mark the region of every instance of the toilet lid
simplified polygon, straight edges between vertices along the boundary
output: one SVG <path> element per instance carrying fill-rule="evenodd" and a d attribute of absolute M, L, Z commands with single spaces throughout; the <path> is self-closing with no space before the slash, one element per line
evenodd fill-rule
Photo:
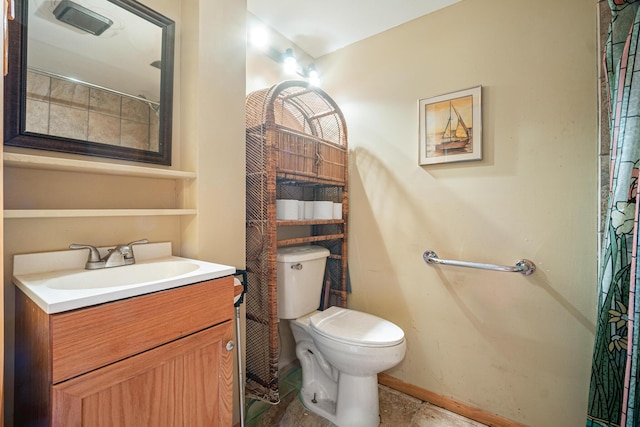
<path fill-rule="evenodd" d="M 309 323 L 313 331 L 330 339 L 362 346 L 375 347 L 385 347 L 397 345 L 404 340 L 404 333 L 402 329 L 393 323 L 373 315 L 339 307 L 331 307 L 310 317 Z"/>

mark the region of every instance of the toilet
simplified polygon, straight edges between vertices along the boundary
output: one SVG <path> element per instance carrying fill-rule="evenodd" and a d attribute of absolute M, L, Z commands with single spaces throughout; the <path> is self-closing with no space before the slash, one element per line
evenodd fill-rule
<path fill-rule="evenodd" d="M 380 424 L 377 374 L 396 365 L 405 357 L 406 345 L 403 330 L 395 324 L 373 315 L 349 309 L 334 307 L 319 311 L 326 261 L 330 253 L 326 248 L 313 245 L 281 248 L 277 251 L 277 280 L 278 318 L 289 319 L 291 328 L 296 344 L 296 353 L 302 368 L 302 381 L 301 398 L 306 408 L 340 427 L 374 427 Z"/>

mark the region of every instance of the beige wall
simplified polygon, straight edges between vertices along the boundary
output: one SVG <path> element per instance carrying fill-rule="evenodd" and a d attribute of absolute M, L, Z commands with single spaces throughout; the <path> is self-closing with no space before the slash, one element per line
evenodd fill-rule
<path fill-rule="evenodd" d="M 406 333 L 408 346 L 405 361 L 387 373 L 411 384 L 534 427 L 558 427 L 584 425 L 595 316 L 597 188 L 596 8 L 578 0 L 533 2 L 518 0 L 505 5 L 501 0 L 467 0 L 318 59 L 324 88 L 344 110 L 349 132 L 350 156 L 350 210 L 349 265 L 353 290 L 349 302 L 350 307 L 379 315 L 400 325 Z M 483 161 L 418 166 L 417 100 L 479 85 L 483 85 Z M 531 276 L 424 264 L 421 253 L 431 248 L 442 258 L 511 265 L 521 258 L 533 259 L 539 269 Z M 248 62 L 248 82 L 277 73 L 271 64 L 250 56 Z"/>
<path fill-rule="evenodd" d="M 388 318 L 404 328 L 409 346 L 405 360 L 388 374 L 407 382 L 534 427 L 584 425 L 595 315 L 597 188 L 596 8 L 581 1 L 516 1 L 512 2 L 467 0 L 322 58 L 319 68 L 324 72 L 325 88 L 345 111 L 350 139 L 350 268 L 353 290 L 349 306 Z M 483 161 L 420 167 L 417 163 L 417 100 L 478 85 L 483 85 Z M 539 270 L 532 276 L 428 265 L 422 261 L 422 251 L 432 249 L 442 258 L 511 265 L 520 258 L 533 259 Z"/>
<path fill-rule="evenodd" d="M 245 165 L 245 135 L 244 106 L 245 84 L 245 24 L 246 2 L 233 0 L 184 0 L 182 9 L 185 22 L 183 29 L 183 53 L 181 86 L 183 90 L 182 109 L 183 136 L 184 142 L 181 153 L 185 169 L 199 171 L 198 181 L 188 190 L 188 197 L 197 204 L 199 211 L 198 218 L 183 220 L 183 254 L 244 268 Z"/>
<path fill-rule="evenodd" d="M 5 280 L 6 416 L 8 426 L 12 417 L 13 347 L 13 286 L 10 281 L 13 254 L 66 249 L 71 242 L 106 246 L 146 237 L 152 241 L 172 241 L 174 254 L 198 258 L 244 268 L 244 114 L 245 69 L 244 28 L 246 2 L 232 0 L 143 0 L 145 4 L 176 21 L 176 52 L 174 90 L 173 154 L 172 169 L 198 172 L 198 179 L 183 186 L 180 182 L 159 179 L 104 176 L 80 173 L 27 170 L 5 168 L 5 209 L 30 208 L 155 208 L 198 207 L 198 215 L 186 217 L 157 217 L 5 220 L 4 249 Z M 31 150 L 29 154 L 55 154 Z M 105 162 L 115 162 L 103 159 L 93 159 Z"/>

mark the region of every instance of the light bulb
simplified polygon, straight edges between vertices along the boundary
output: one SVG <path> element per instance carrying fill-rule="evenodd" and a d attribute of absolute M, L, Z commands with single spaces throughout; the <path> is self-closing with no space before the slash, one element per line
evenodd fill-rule
<path fill-rule="evenodd" d="M 313 64 L 309 66 L 308 73 L 308 77 L 309 83 L 313 86 L 319 86 L 320 84 L 320 79 L 319 74 L 315 68 Z"/>
<path fill-rule="evenodd" d="M 288 74 L 295 74 L 297 70 L 298 66 L 297 61 L 295 57 L 291 48 L 289 48 L 285 50 L 283 62 L 284 67 L 284 71 Z"/>
<path fill-rule="evenodd" d="M 267 29 L 263 26 L 257 26 L 253 27 L 250 33 L 250 39 L 251 45 L 259 49 L 265 49 L 268 44 L 269 37 Z"/>

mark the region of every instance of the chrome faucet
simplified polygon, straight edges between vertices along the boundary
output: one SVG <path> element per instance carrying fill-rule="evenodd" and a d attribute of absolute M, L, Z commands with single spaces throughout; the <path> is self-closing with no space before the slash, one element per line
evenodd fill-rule
<path fill-rule="evenodd" d="M 107 254 L 102 259 L 97 248 L 91 245 L 77 244 L 72 244 L 68 247 L 71 249 L 89 249 L 89 256 L 84 268 L 90 270 L 114 267 L 135 264 L 135 259 L 132 246 L 136 244 L 141 244 L 148 243 L 147 239 L 136 240 L 125 245 L 118 245 L 113 248 L 108 250 Z"/>

